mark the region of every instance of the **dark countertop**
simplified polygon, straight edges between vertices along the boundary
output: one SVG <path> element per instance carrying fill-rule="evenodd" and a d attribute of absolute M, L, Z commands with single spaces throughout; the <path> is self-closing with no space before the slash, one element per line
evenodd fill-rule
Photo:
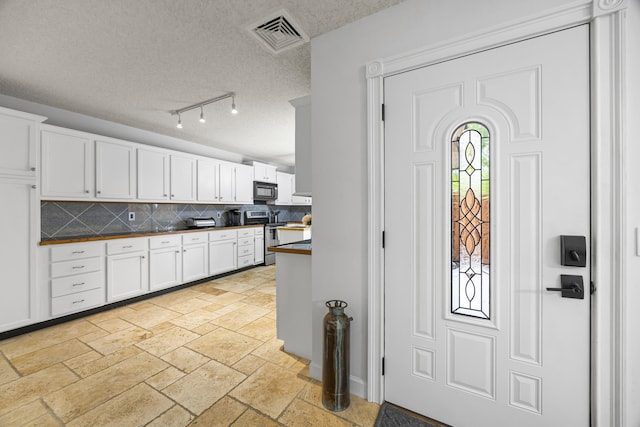
<path fill-rule="evenodd" d="M 148 232 L 133 232 L 113 234 L 109 234 L 97 236 L 79 236 L 59 238 L 54 237 L 42 239 L 38 245 L 48 245 L 69 243 L 86 242 L 108 240 L 127 238 L 143 237 L 174 234 L 183 233 L 204 232 L 227 229 L 237 229 L 255 227 L 260 227 L 263 225 L 257 225 L 235 226 L 216 227 L 180 229 L 168 231 Z"/>
<path fill-rule="evenodd" d="M 312 239 L 307 239 L 309 240 L 304 240 L 276 246 L 267 248 L 269 251 L 279 253 L 299 254 L 308 255 L 312 255 Z"/>

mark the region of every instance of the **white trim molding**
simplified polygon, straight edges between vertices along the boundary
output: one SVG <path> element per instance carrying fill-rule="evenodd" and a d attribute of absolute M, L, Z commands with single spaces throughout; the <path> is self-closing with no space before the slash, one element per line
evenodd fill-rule
<path fill-rule="evenodd" d="M 592 236 L 592 279 L 598 290 L 592 300 L 592 380 L 592 426 L 625 426 L 624 393 L 625 363 L 623 359 L 624 305 L 625 286 L 623 272 L 623 259 L 625 214 L 624 205 L 624 150 L 625 24 L 627 0 L 594 0 L 576 2 L 515 22 L 510 22 L 459 38 L 400 55 L 373 60 L 366 65 L 368 137 L 368 326 L 368 365 L 367 396 L 370 401 L 380 403 L 384 402 L 384 378 L 382 374 L 382 359 L 384 355 L 384 252 L 382 248 L 382 233 L 384 225 L 384 132 L 381 107 L 384 95 L 383 80 L 388 76 L 586 23 L 591 23 L 591 64 Z"/>
<path fill-rule="evenodd" d="M 625 236 L 624 232 L 626 221 L 624 196 L 625 186 L 624 156 L 625 104 L 624 94 L 625 80 L 625 9 L 613 8 L 609 14 L 599 13 L 591 24 L 591 88 L 592 181 L 592 279 L 596 287 L 596 293 L 592 301 L 592 419 L 595 426 L 624 426 L 624 401 L 625 379 L 624 342 L 625 296 L 624 258 Z M 620 6 L 626 3 L 600 0 L 597 4 L 614 3 Z"/>

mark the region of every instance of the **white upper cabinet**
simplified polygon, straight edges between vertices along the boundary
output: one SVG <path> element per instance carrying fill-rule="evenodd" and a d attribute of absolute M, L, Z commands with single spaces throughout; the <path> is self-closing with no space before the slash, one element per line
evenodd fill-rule
<path fill-rule="evenodd" d="M 234 199 L 235 203 L 246 204 L 253 204 L 253 170 L 251 166 L 243 165 L 237 164 L 239 165 L 235 165 L 235 195 Z M 275 175 L 274 177 L 274 183 L 275 181 Z"/>
<path fill-rule="evenodd" d="M 259 162 L 253 161 L 253 180 L 263 182 L 267 182 L 276 183 L 276 173 L 277 167 L 273 166 Z"/>
<path fill-rule="evenodd" d="M 197 159 L 197 200 L 199 201 L 217 203 L 219 202 L 219 189 L 220 185 L 219 172 L 219 168 L 220 162 L 209 159 Z"/>
<path fill-rule="evenodd" d="M 41 194 L 43 198 L 51 197 L 65 199 L 85 199 L 92 198 L 94 185 L 93 141 L 90 134 L 46 125 L 42 125 L 43 129 L 41 133 L 42 169 L 41 173 L 42 183 Z"/>
<path fill-rule="evenodd" d="M 168 152 L 160 150 L 156 150 L 143 148 L 138 148 L 137 153 L 137 198 L 140 200 L 154 200 L 161 201 L 169 199 L 169 165 L 170 161 Z"/>
<path fill-rule="evenodd" d="M 96 197 L 106 199 L 134 199 L 136 196 L 136 154 L 134 145 L 123 141 L 108 141 L 98 140 L 95 145 L 96 173 Z"/>
<path fill-rule="evenodd" d="M 172 201 L 196 201 L 197 162 L 195 157 L 171 154 L 171 159 L 170 196 Z"/>
<path fill-rule="evenodd" d="M 277 172 L 276 174 L 278 189 L 278 197 L 276 201 L 276 205 L 292 205 L 292 199 L 293 185 L 294 175 L 287 173 L 281 172 Z"/>
<path fill-rule="evenodd" d="M 6 175 L 32 177 L 36 177 L 37 157 L 37 129 L 38 123 L 42 122 L 46 117 L 38 116 L 0 107 L 0 174 Z"/>
<path fill-rule="evenodd" d="M 197 177 L 197 200 L 202 202 L 217 203 L 236 203 L 236 169 L 235 171 L 236 164 L 212 159 L 198 159 L 197 164 L 198 168 Z"/>
<path fill-rule="evenodd" d="M 235 191 L 236 181 L 235 176 L 236 172 L 234 163 L 220 162 L 219 165 L 219 203 L 235 203 Z"/>

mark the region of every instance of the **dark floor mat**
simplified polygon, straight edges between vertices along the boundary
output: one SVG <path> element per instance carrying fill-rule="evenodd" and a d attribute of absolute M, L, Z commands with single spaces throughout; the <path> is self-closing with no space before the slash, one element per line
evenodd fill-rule
<path fill-rule="evenodd" d="M 374 427 L 438 427 L 438 424 L 433 424 L 422 419 L 421 417 L 412 415 L 411 413 L 386 402 L 384 402 L 380 408 Z"/>

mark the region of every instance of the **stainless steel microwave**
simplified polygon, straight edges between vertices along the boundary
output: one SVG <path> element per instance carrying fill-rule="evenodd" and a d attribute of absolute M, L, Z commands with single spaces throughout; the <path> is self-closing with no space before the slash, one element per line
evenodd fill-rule
<path fill-rule="evenodd" d="M 278 191 L 277 184 L 264 182 L 254 181 L 254 191 L 253 193 L 254 197 L 254 201 L 275 201 L 278 197 Z"/>

